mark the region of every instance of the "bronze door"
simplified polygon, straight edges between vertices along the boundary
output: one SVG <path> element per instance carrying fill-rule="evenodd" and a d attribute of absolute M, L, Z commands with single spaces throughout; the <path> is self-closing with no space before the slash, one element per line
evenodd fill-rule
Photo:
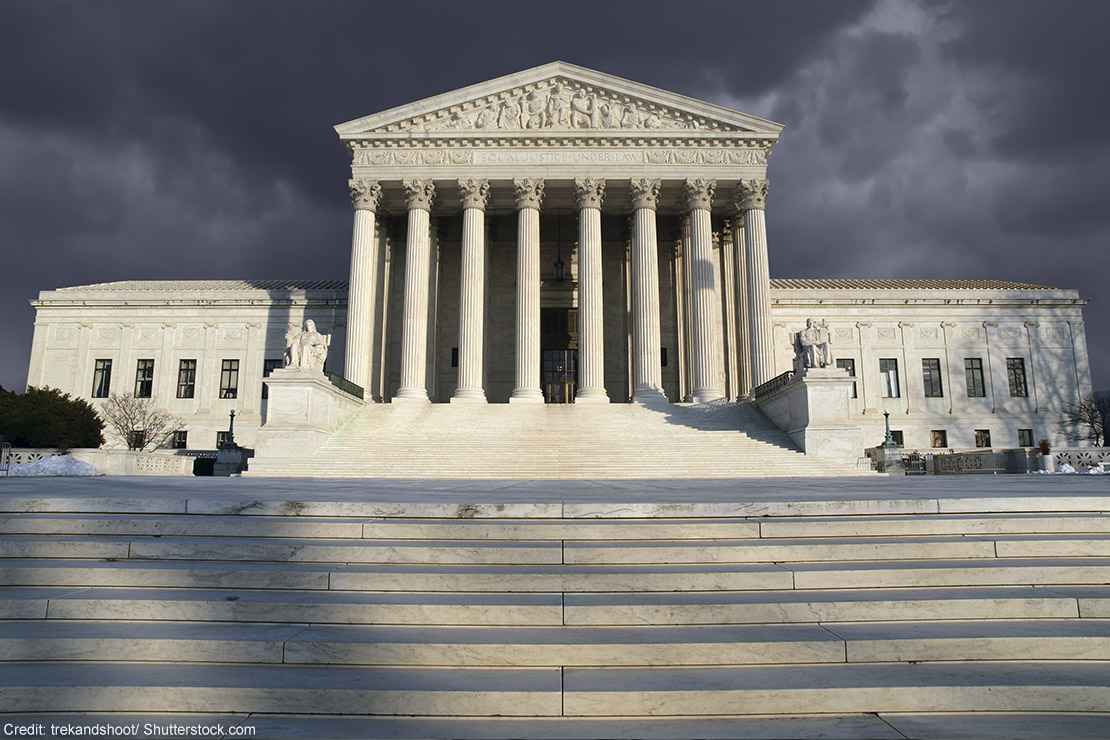
<path fill-rule="evenodd" d="M 541 312 L 541 385 L 546 403 L 573 403 L 576 394 L 577 382 L 577 341 L 576 322 L 577 314 L 574 309 L 558 308 L 544 308 Z"/>

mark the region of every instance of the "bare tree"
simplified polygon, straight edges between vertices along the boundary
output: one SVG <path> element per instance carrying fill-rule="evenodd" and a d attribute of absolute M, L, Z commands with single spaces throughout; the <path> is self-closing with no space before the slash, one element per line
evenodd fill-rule
<path fill-rule="evenodd" d="M 122 394 L 112 394 L 99 410 L 112 433 L 132 451 L 149 451 L 165 446 L 175 431 L 185 426 L 182 420 L 154 406 L 150 400 Z"/>
<path fill-rule="evenodd" d="M 1107 442 L 1106 433 L 1106 423 L 1110 413 L 1110 392 L 1101 391 L 1082 401 L 1070 405 L 1064 409 L 1064 429 L 1069 439 L 1075 441 L 1085 440 L 1089 441 L 1095 446 L 1106 446 Z"/>

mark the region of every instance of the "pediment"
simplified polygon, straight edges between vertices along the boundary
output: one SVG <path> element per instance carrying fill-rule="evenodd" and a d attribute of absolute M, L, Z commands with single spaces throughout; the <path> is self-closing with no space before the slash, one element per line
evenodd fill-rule
<path fill-rule="evenodd" d="M 340 124 L 334 128 L 343 140 L 376 134 L 485 135 L 508 133 L 534 135 L 566 134 L 574 132 L 604 134 L 650 133 L 654 134 L 708 132 L 778 136 L 782 128 L 780 124 L 709 103 L 563 62 L 554 62 Z"/>

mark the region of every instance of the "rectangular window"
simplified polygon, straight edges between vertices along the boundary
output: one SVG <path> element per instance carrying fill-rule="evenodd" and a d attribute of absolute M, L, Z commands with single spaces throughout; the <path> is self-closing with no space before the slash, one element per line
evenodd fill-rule
<path fill-rule="evenodd" d="M 1034 447 L 1033 434 L 1033 429 L 1018 429 L 1018 445 L 1021 447 Z"/>
<path fill-rule="evenodd" d="M 855 378 L 855 360 L 851 358 L 843 358 L 835 360 L 836 368 L 845 369 L 850 377 Z M 853 398 L 857 398 L 857 384 L 853 381 L 851 396 Z"/>
<path fill-rule="evenodd" d="M 137 361 L 134 396 L 137 398 L 151 398 L 154 373 L 154 359 L 141 359 Z"/>
<path fill-rule="evenodd" d="M 1024 358 L 1007 358 L 1007 371 L 1010 393 L 1011 397 L 1028 397 L 1027 389 Z"/>
<path fill-rule="evenodd" d="M 661 347 L 661 367 L 668 367 L 668 351 L 666 347 Z"/>
<path fill-rule="evenodd" d="M 263 372 L 263 377 L 265 378 L 270 376 L 273 370 L 281 368 L 284 363 L 283 359 L 268 359 L 264 359 Z M 261 395 L 262 399 L 268 399 L 268 385 L 263 383 Z"/>
<path fill-rule="evenodd" d="M 216 445 L 217 449 L 222 449 L 227 446 L 229 439 L 229 434 L 226 430 L 224 431 L 217 431 L 216 440 Z"/>
<path fill-rule="evenodd" d="M 174 432 L 171 438 L 170 447 L 173 449 L 187 449 L 187 430 L 179 430 Z"/>
<path fill-rule="evenodd" d="M 239 360 L 231 359 L 222 360 L 219 393 L 219 399 L 233 399 L 237 398 L 237 392 L 239 369 Z"/>
<path fill-rule="evenodd" d="M 924 391 L 925 398 L 938 398 L 943 397 L 943 388 L 941 376 L 941 369 L 940 360 L 936 358 L 926 358 L 922 360 L 922 367 Z"/>
<path fill-rule="evenodd" d="M 456 369 L 459 365 L 459 347 L 452 347 L 451 354 L 451 367 Z"/>
<path fill-rule="evenodd" d="M 900 447 L 904 447 L 904 436 L 902 431 L 898 430 L 891 430 L 891 436 L 893 441 L 896 446 Z"/>
<path fill-rule="evenodd" d="M 181 359 L 179 365 L 179 374 L 177 388 L 177 398 L 188 399 L 194 398 L 197 360 L 193 359 Z"/>
<path fill-rule="evenodd" d="M 897 359 L 893 358 L 881 358 L 879 361 L 882 397 L 887 398 L 900 398 L 900 391 L 898 377 L 898 366 Z"/>
<path fill-rule="evenodd" d="M 110 395 L 112 364 L 112 359 L 95 359 L 92 393 L 92 398 L 106 398 Z"/>
<path fill-rule="evenodd" d="M 967 391 L 968 398 L 986 398 L 982 358 L 965 358 L 965 371 Z"/>
<path fill-rule="evenodd" d="M 991 448 L 991 438 L 990 431 L 985 429 L 975 430 L 975 446 L 978 448 Z"/>
<path fill-rule="evenodd" d="M 946 448 L 948 447 L 946 430 L 931 430 L 931 446 L 934 448 Z"/>

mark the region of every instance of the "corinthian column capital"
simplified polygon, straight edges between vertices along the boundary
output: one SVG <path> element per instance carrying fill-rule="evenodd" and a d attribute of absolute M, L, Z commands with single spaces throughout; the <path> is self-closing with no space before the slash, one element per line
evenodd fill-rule
<path fill-rule="evenodd" d="M 630 183 L 633 205 L 633 209 L 648 209 L 655 210 L 657 206 L 657 201 L 661 186 L 661 181 L 657 179 L 639 178 L 633 178 Z"/>
<path fill-rule="evenodd" d="M 604 179 L 586 177 L 584 178 L 576 178 L 574 182 L 577 204 L 579 208 L 600 208 L 604 195 L 606 183 Z"/>
<path fill-rule="evenodd" d="M 711 179 L 695 178 L 686 178 L 684 185 L 687 207 L 691 210 L 701 209 L 706 210 L 711 210 L 712 199 L 716 188 L 716 181 Z"/>
<path fill-rule="evenodd" d="M 472 208 L 484 211 L 488 203 L 490 188 L 488 180 L 482 179 L 469 178 L 458 180 L 458 185 L 460 192 L 460 197 L 464 209 L 468 209 Z"/>
<path fill-rule="evenodd" d="M 740 180 L 738 184 L 738 193 L 736 203 L 737 210 L 742 212 L 748 210 L 765 210 L 768 187 L 768 182 L 764 179 L 751 179 L 747 180 Z"/>
<path fill-rule="evenodd" d="M 364 179 L 349 179 L 348 184 L 350 197 L 355 210 L 367 210 L 376 211 L 380 203 L 382 189 L 378 182 Z"/>
<path fill-rule="evenodd" d="M 406 195 L 406 202 L 409 210 L 421 210 L 430 211 L 432 203 L 434 199 L 435 189 L 434 183 L 430 180 L 423 180 L 403 179 L 402 186 Z"/>
<path fill-rule="evenodd" d="M 516 204 L 517 209 L 530 208 L 540 210 L 544 194 L 544 180 L 536 178 L 518 178 L 513 180 Z"/>

